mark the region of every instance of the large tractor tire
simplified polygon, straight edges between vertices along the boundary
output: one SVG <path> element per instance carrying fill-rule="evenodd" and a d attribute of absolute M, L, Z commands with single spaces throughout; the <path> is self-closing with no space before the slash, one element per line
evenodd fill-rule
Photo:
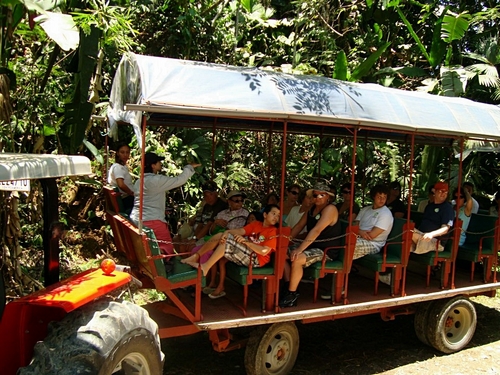
<path fill-rule="evenodd" d="M 430 346 L 429 340 L 427 338 L 427 328 L 429 320 L 429 315 L 432 305 L 434 301 L 429 302 L 423 302 L 418 304 L 416 312 L 414 316 L 414 326 L 415 332 L 419 340 L 423 343 Z"/>
<path fill-rule="evenodd" d="M 103 375 L 161 375 L 163 367 L 163 354 L 161 350 L 157 324 L 150 318 L 146 310 L 129 302 L 104 299 L 83 307 L 67 315 L 62 321 L 49 324 L 49 332 L 45 340 L 35 345 L 33 359 L 29 366 L 21 369 L 17 374 L 24 375 L 44 374 L 63 375 L 90 374 Z"/>
<path fill-rule="evenodd" d="M 473 304 L 465 297 L 458 296 L 450 299 L 435 301 L 431 306 L 429 310 L 426 335 L 429 345 L 444 353 L 452 353 L 463 349 L 470 341 L 474 335 L 477 323 L 477 315 Z"/>
<path fill-rule="evenodd" d="M 299 334 L 295 324 L 293 322 L 275 323 L 268 327 L 263 327 L 254 331 L 251 335 L 247 344 L 245 355 L 245 366 L 247 375 L 286 375 L 291 371 L 295 363 L 298 354 L 299 346 Z"/>

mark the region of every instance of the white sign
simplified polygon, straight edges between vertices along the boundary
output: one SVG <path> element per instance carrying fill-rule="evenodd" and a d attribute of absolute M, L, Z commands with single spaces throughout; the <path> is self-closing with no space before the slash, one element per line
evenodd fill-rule
<path fill-rule="evenodd" d="M 20 191 L 29 192 L 30 190 L 30 180 L 16 180 L 12 181 L 0 181 L 0 190 L 5 191 Z"/>

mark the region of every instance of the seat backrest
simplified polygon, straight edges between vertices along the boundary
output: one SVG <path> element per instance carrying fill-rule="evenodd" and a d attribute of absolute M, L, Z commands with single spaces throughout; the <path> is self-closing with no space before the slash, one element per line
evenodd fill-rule
<path fill-rule="evenodd" d="M 114 212 L 115 213 L 125 212 L 122 200 L 121 195 L 118 190 L 118 189 L 111 186 L 103 186 L 103 190 L 105 199 L 106 206 L 106 210 L 110 210 Z"/>
<path fill-rule="evenodd" d="M 478 245 L 483 237 L 483 249 L 493 249 L 494 244 L 495 242 L 494 237 L 496 233 L 496 229 L 498 218 L 494 216 L 486 215 L 472 214 L 470 220 L 469 225 L 466 231 L 466 237 L 465 244 L 470 245 Z"/>
<path fill-rule="evenodd" d="M 401 255 L 403 238 L 403 234 L 404 226 L 407 222 L 407 220 L 403 218 L 394 218 L 393 225 L 392 229 L 388 236 L 387 241 L 388 245 L 387 246 L 387 253 L 392 254 L 399 256 Z"/>
<path fill-rule="evenodd" d="M 161 250 L 158 244 L 158 242 L 153 230 L 145 226 L 144 225 L 143 231 L 146 236 L 145 240 L 147 241 L 147 246 L 149 246 L 150 251 L 152 255 L 161 255 Z M 157 259 L 153 261 L 155 266 L 156 271 L 158 276 L 167 277 L 166 269 L 162 259 Z"/>
<path fill-rule="evenodd" d="M 424 212 L 412 211 L 410 213 L 410 218 L 415 224 L 415 228 L 417 228 L 419 227 L 423 217 Z"/>

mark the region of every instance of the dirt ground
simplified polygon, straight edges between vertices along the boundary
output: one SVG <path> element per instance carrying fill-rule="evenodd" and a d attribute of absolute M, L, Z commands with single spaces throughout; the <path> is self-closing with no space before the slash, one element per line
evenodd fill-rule
<path fill-rule="evenodd" d="M 389 375 L 436 374 L 451 375 L 468 374 L 500 374 L 500 299 L 481 298 L 474 300 L 478 318 L 476 333 L 467 348 L 455 354 L 445 355 L 421 343 L 417 338 L 413 329 L 413 316 L 401 316 L 390 322 L 384 322 L 376 315 L 304 325 L 298 324 L 300 335 L 300 350 L 295 366 L 291 374 L 304 375 L 353 374 L 385 374 Z M 166 356 L 164 375 L 213 375 L 217 374 L 232 375 L 245 374 L 244 361 L 244 349 L 226 353 L 217 353 L 212 350 L 206 333 L 201 333 L 196 335 L 166 340 L 162 342 L 164 352 Z"/>

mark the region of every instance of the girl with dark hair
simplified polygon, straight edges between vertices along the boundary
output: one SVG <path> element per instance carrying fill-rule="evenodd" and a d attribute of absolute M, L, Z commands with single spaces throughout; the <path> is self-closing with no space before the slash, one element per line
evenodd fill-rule
<path fill-rule="evenodd" d="M 127 162 L 130 157 L 130 145 L 121 142 L 116 148 L 115 159 L 115 163 L 110 167 L 108 175 L 108 184 L 120 190 L 125 213 L 130 214 L 134 203 L 134 187 L 131 175 L 127 166 Z"/>

